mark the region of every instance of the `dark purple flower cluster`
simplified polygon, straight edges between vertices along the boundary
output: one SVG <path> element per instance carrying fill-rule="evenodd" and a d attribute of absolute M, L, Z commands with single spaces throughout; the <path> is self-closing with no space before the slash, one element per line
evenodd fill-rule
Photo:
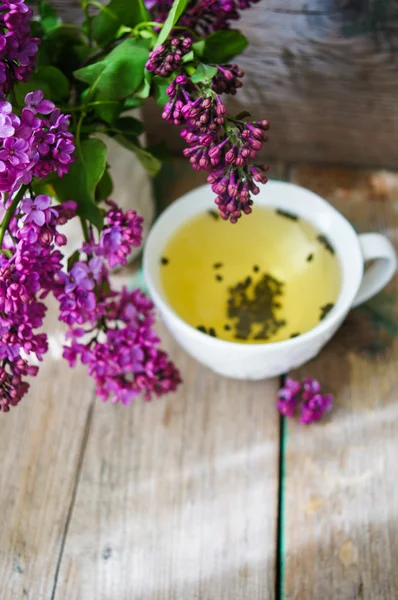
<path fill-rule="evenodd" d="M 25 198 L 19 206 L 21 217 L 11 221 L 4 249 L 0 256 L 0 411 L 7 412 L 11 406 L 15 406 L 28 391 L 29 385 L 23 378 L 28 375 L 35 375 L 38 369 L 27 361 L 32 356 L 41 361 L 48 347 L 46 334 L 36 332 L 43 324 L 46 307 L 42 300 L 52 289 L 54 280 L 62 268 L 62 253 L 55 247 L 65 245 L 66 237 L 58 231 L 58 226 L 62 225 L 74 214 L 76 206 L 73 202 L 56 207 L 51 206 L 51 199 L 43 194 L 33 199 Z"/>
<path fill-rule="evenodd" d="M 94 243 L 93 235 L 90 243 L 85 243 L 78 260 L 67 274 L 61 273 L 55 294 L 60 303 L 60 318 L 70 326 L 68 337 L 71 343 L 64 349 L 64 356 L 73 367 L 78 357 L 85 364 L 96 383 L 98 395 L 105 401 L 111 397 L 113 402 L 128 403 L 143 391 L 145 399 L 175 390 L 180 381 L 180 374 L 165 353 L 158 348 L 159 340 L 153 331 L 154 319 L 153 305 L 144 294 L 137 290 L 131 292 L 125 289 L 118 293 L 111 289 L 106 262 L 111 266 L 125 263 L 127 254 L 141 242 L 142 220 L 134 211 L 123 212 L 110 202 L 111 207 L 106 218 L 106 223 L 98 242 Z"/>
<path fill-rule="evenodd" d="M 149 55 L 149 59 L 146 64 L 146 70 L 162 77 L 167 77 L 177 69 L 180 67 L 184 55 L 185 55 L 190 51 L 192 44 L 192 40 L 187 37 L 174 37 L 167 42 L 156 47 Z"/>
<path fill-rule="evenodd" d="M 243 85 L 240 79 L 244 77 L 244 71 L 239 68 L 237 64 L 227 64 L 220 66 L 219 64 L 217 73 L 212 80 L 212 89 L 218 94 L 228 94 L 235 95 L 238 89 Z"/>
<path fill-rule="evenodd" d="M 230 22 L 240 19 L 239 10 L 243 10 L 248 8 L 259 0 L 191 0 L 179 21 L 179 24 L 193 30 L 201 35 L 208 35 L 215 31 L 229 28 Z M 162 22 L 166 20 L 172 6 L 174 0 L 145 0 L 145 4 L 157 21 Z"/>
<path fill-rule="evenodd" d="M 29 184 L 33 176 L 41 178 L 45 177 L 51 172 L 56 170 L 60 177 L 67 172 L 75 149 L 72 134 L 68 132 L 69 116 L 61 113 L 52 102 L 43 99 L 43 94 L 40 90 L 27 94 L 25 101 L 26 105 L 23 109 L 20 117 L 12 113 L 12 105 L 6 101 L 0 101 L 0 193 L 12 193 L 22 184 Z"/>
<path fill-rule="evenodd" d="M 185 125 L 181 135 L 190 146 L 184 150 L 184 155 L 189 158 L 194 169 L 209 171 L 208 180 L 217 196 L 215 201 L 219 208 L 222 218 L 235 223 L 243 213 L 248 215 L 251 211 L 252 202 L 251 195 L 260 193 L 256 183 L 267 183 L 265 172 L 269 169 L 266 165 L 252 164 L 267 139 L 266 131 L 269 127 L 268 121 L 257 121 L 251 124 L 229 116 L 226 108 L 217 94 L 208 89 L 205 95 L 194 96 L 200 93 L 185 75 L 179 75 L 167 89 L 167 93 L 170 99 L 164 109 L 162 117 L 175 125 Z"/>
<path fill-rule="evenodd" d="M 287 377 L 283 388 L 279 391 L 278 396 L 277 406 L 280 412 L 283 416 L 294 417 L 297 408 L 301 402 L 301 422 L 307 424 L 318 421 L 331 409 L 334 397 L 330 394 L 322 394 L 320 382 L 312 378 L 306 378 L 303 383 L 299 382 Z"/>
<path fill-rule="evenodd" d="M 33 11 L 25 5 L 24 0 L 14 0 L 14 3 L 7 0 L 3 0 L 0 6 L 0 97 L 4 98 L 6 94 L 10 92 L 15 82 L 20 81 L 27 81 L 35 66 L 36 56 L 39 39 L 30 37 L 30 21 Z"/>

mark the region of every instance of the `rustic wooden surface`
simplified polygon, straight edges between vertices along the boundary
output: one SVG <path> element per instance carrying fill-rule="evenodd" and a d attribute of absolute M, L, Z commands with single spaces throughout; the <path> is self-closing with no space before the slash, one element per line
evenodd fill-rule
<path fill-rule="evenodd" d="M 0 503 L 2 507 L 2 515 L 0 531 L 0 571 L 1 589 L 0 596 L 6 600 L 23 599 L 35 600 L 51 598 L 59 559 L 61 555 L 78 477 L 80 462 L 87 439 L 87 424 L 90 420 L 94 397 L 94 387 L 84 374 L 85 369 L 79 367 L 73 374 L 62 357 L 62 335 L 58 328 L 54 304 L 47 320 L 48 326 L 51 331 L 50 350 L 42 367 L 40 375 L 33 384 L 22 410 L 13 410 L 9 413 L 0 415 L 0 451 L 1 455 L 0 480 Z"/>
<path fill-rule="evenodd" d="M 185 383 L 176 395 L 147 404 L 138 400 L 129 408 L 94 401 L 92 386 L 83 369 L 71 371 L 60 357 L 61 334 L 56 329 L 53 310 L 50 314 L 52 352 L 32 386 L 32 391 L 20 406 L 0 418 L 0 500 L 3 510 L 0 537 L 1 600 L 72 600 L 292 600 L 396 600 L 398 596 L 398 530 L 398 489 L 395 460 L 398 454 L 397 279 L 379 297 L 352 312 L 340 332 L 319 357 L 300 371 L 300 375 L 317 376 L 336 397 L 334 410 L 325 422 L 309 427 L 280 421 L 274 406 L 279 380 L 253 383 L 224 380 L 194 362 L 161 329 L 165 345 L 182 371 Z M 350 218 L 358 231 L 376 230 L 384 232 L 398 246 L 398 175 L 387 171 L 341 169 L 275 164 L 272 176 L 289 178 L 322 194 Z M 178 162 L 157 185 L 161 204 L 202 182 L 201 177 Z M 130 273 L 118 274 L 119 284 L 131 278 Z"/>
<path fill-rule="evenodd" d="M 333 412 L 325 423 L 308 431 L 295 422 L 286 423 L 283 458 L 285 475 L 283 505 L 284 525 L 282 533 L 285 598 L 320 598 L 324 599 L 395 600 L 398 596 L 398 490 L 397 479 L 398 435 L 398 281 L 396 277 L 393 282 L 373 300 L 352 312 L 338 334 L 316 360 L 300 369 L 299 376 L 315 376 L 337 397 Z M 302 167 L 291 171 L 292 180 L 321 194 L 335 205 L 353 224 L 359 232 L 380 231 L 388 236 L 398 248 L 398 176 L 385 173 L 358 172 L 354 174 L 346 169 L 324 169 Z"/>
<path fill-rule="evenodd" d="M 137 402 L 127 411 L 121 406 L 96 405 L 78 491 L 61 565 L 55 599 L 146 599 L 151 600 L 211 598 L 222 600 L 265 598 L 274 599 L 278 477 L 278 418 L 275 412 L 274 400 L 278 384 L 276 380 L 254 384 L 225 380 L 207 371 L 171 342 L 162 330 L 168 348 L 180 367 L 184 378 L 184 385 L 175 396 L 148 404 Z"/>

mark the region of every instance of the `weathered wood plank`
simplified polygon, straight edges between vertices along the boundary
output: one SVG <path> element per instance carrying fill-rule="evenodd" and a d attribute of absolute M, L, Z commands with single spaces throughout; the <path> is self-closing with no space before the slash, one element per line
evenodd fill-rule
<path fill-rule="evenodd" d="M 61 550 L 68 516 L 73 495 L 78 464 L 84 441 L 84 434 L 89 416 L 93 390 L 92 385 L 83 374 L 85 369 L 78 368 L 72 373 L 61 355 L 62 336 L 57 325 L 55 310 L 53 306 L 47 319 L 48 327 L 52 332 L 50 340 L 50 351 L 31 387 L 29 394 L 21 403 L 7 414 L 0 414 L 0 452 L 1 456 L 0 483 L 0 503 L 2 507 L 2 521 L 0 529 L 0 575 L 2 600 L 28 599 L 33 600 L 50 600 L 58 561 Z"/>
<path fill-rule="evenodd" d="M 176 395 L 148 404 L 138 401 L 129 408 L 96 404 L 90 436 L 73 513 L 63 555 L 55 598 L 73 600 L 89 598 L 101 599 L 191 600 L 198 598 L 254 600 L 273 599 L 277 508 L 278 419 L 274 405 L 277 381 L 250 383 L 223 379 L 202 367 L 176 346 L 162 328 L 162 337 L 183 375 L 184 385 Z"/>
<path fill-rule="evenodd" d="M 398 450 L 398 323 L 398 282 L 396 277 L 394 282 L 374 300 L 352 312 L 338 334 L 316 360 L 303 367 L 297 375 L 318 377 L 327 391 L 335 392 L 336 403 L 331 416 L 326 422 L 308 428 L 294 422 L 288 422 L 285 442 L 284 523 L 284 596 L 300 600 L 310 598 L 334 599 L 395 600 L 398 596 L 398 573 L 396 567 L 398 560 L 398 489 L 396 473 Z M 292 171 L 293 180 L 318 192 L 329 200 L 348 217 L 359 231 L 382 231 L 398 246 L 398 177 L 392 173 L 354 172 L 349 170 L 302 167 Z"/>

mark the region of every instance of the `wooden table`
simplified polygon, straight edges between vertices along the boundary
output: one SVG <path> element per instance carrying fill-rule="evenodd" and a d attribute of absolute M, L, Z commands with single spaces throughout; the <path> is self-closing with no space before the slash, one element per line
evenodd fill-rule
<path fill-rule="evenodd" d="M 308 427 L 279 418 L 275 405 L 279 379 L 253 383 L 221 379 L 184 354 L 161 327 L 165 345 L 181 370 L 185 383 L 176 395 L 149 404 L 138 400 L 129 408 L 102 403 L 94 397 L 94 389 L 83 368 L 71 371 L 60 356 L 61 333 L 51 310 L 51 351 L 23 404 L 0 418 L 0 502 L 3 510 L 0 531 L 0 599 L 61 600 L 317 600 L 398 600 L 398 344 L 397 279 L 377 298 L 352 312 L 338 334 L 317 359 L 300 370 L 300 375 L 316 376 L 336 397 L 335 408 L 326 422 Z M 272 175 L 294 181 L 321 193 L 350 219 L 358 231 L 381 230 L 398 246 L 398 176 L 393 173 L 277 164 Z M 162 199 L 174 197 L 200 182 L 202 176 L 177 167 L 172 178 L 161 181 Z"/>

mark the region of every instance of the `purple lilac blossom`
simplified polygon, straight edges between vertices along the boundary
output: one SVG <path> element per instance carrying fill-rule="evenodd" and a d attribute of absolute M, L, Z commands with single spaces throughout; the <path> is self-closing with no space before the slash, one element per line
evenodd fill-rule
<path fill-rule="evenodd" d="M 7 0 L 3 0 L 0 7 L 0 97 L 4 98 L 12 89 L 15 82 L 22 81 L 27 81 L 35 67 L 37 50 L 38 50 L 39 39 L 31 37 L 30 32 L 30 20 L 33 14 L 32 10 L 28 8 L 23 0 L 14 0 L 14 3 Z"/>
<path fill-rule="evenodd" d="M 321 420 L 326 413 L 331 409 L 333 401 L 333 394 L 323 394 L 320 383 L 315 379 L 311 378 L 307 378 L 302 382 L 296 381 L 289 377 L 287 377 L 284 385 L 280 390 L 278 394 L 277 408 L 283 416 L 290 417 L 294 417 L 299 406 L 301 411 L 301 422 L 307 424 Z"/>
<path fill-rule="evenodd" d="M 256 0 L 191 0 L 188 4 L 188 6 L 179 20 L 178 24 L 193 30 L 201 35 L 208 35 L 215 31 L 230 28 L 230 21 L 234 21 L 240 18 L 239 10 L 243 10 L 250 7 Z M 174 0 L 145 0 L 145 4 L 155 19 L 160 22 L 164 22 L 167 18 Z"/>
<path fill-rule="evenodd" d="M 11 103 L 4 101 L 0 102 L 0 191 L 4 194 L 11 194 L 18 189 L 21 183 L 28 184 L 34 175 L 42 179 L 55 170 L 60 177 L 67 172 L 72 161 L 75 148 L 72 135 L 67 129 L 69 124 L 68 115 L 61 114 L 59 110 L 54 107 L 53 103 L 43 99 L 43 93 L 39 90 L 28 94 L 25 99 L 26 105 L 23 109 L 20 117 L 13 113 Z M 40 117 L 37 110 L 47 112 L 46 116 Z"/>

